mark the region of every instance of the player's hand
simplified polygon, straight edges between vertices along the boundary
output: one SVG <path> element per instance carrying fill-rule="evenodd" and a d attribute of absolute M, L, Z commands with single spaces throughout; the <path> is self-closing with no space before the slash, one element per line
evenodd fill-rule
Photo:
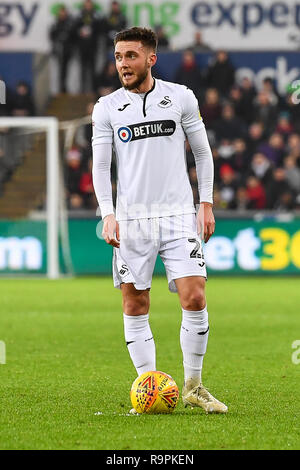
<path fill-rule="evenodd" d="M 206 243 L 210 238 L 213 234 L 215 230 L 215 220 L 212 208 L 213 208 L 212 204 L 207 202 L 200 203 L 200 208 L 197 215 L 197 231 L 201 238 Z"/>
<path fill-rule="evenodd" d="M 103 226 L 102 235 L 105 241 L 109 244 L 117 248 L 121 247 L 120 246 L 120 242 L 119 225 L 115 218 L 115 214 L 110 214 L 105 217 L 103 222 Z"/>

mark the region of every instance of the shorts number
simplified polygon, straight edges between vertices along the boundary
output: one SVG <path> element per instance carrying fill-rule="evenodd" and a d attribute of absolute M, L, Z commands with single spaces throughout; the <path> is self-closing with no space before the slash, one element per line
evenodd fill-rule
<path fill-rule="evenodd" d="M 201 245 L 199 241 L 195 239 L 188 239 L 189 242 L 195 244 L 195 248 L 191 251 L 190 256 L 190 258 L 193 258 L 202 259 L 203 261 L 199 264 L 201 268 L 202 267 L 204 266 L 205 262 L 204 263 L 204 256 L 201 249 Z M 200 249 L 200 254 L 199 252 Z"/>

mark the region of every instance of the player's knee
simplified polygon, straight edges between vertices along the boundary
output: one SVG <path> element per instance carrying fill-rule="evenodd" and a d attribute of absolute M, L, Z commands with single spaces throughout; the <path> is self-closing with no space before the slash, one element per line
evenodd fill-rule
<path fill-rule="evenodd" d="M 149 311 L 149 300 L 146 298 L 140 296 L 140 297 L 136 298 L 132 298 L 124 299 L 123 304 L 124 313 L 127 315 L 144 315 L 148 313 Z"/>
<path fill-rule="evenodd" d="M 205 308 L 206 304 L 206 300 L 205 293 L 203 289 L 195 289 L 187 295 L 182 299 L 182 308 L 186 310 L 195 311 L 203 310 Z"/>

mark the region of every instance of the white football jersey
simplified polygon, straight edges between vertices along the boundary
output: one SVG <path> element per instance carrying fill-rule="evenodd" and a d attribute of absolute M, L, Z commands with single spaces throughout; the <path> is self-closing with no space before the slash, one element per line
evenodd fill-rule
<path fill-rule="evenodd" d="M 185 139 L 188 135 L 204 128 L 203 122 L 198 107 L 198 102 L 192 91 L 185 86 L 155 79 L 153 88 L 144 95 L 140 95 L 121 88 L 107 96 L 100 98 L 94 108 L 93 117 L 93 148 L 100 144 L 112 144 L 116 155 L 118 180 L 117 185 L 117 199 L 116 216 L 117 220 L 124 220 L 195 213 L 192 191 L 186 165 Z"/>

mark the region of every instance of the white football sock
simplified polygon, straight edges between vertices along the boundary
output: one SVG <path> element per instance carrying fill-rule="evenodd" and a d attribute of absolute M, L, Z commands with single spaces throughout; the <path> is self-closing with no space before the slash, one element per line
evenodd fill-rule
<path fill-rule="evenodd" d="M 156 358 L 155 345 L 149 322 L 149 314 L 144 315 L 132 316 L 126 315 L 124 312 L 123 316 L 124 320 L 124 327 L 125 339 L 131 359 L 136 369 L 138 376 L 145 372 L 156 370 Z"/>
<path fill-rule="evenodd" d="M 183 355 L 184 377 L 185 383 L 189 380 L 195 387 L 201 383 L 201 376 L 203 359 L 205 354 L 208 340 L 209 327 L 208 322 L 208 314 L 206 306 L 202 311 L 189 311 L 182 309 L 182 319 L 180 337 L 180 342 Z"/>

